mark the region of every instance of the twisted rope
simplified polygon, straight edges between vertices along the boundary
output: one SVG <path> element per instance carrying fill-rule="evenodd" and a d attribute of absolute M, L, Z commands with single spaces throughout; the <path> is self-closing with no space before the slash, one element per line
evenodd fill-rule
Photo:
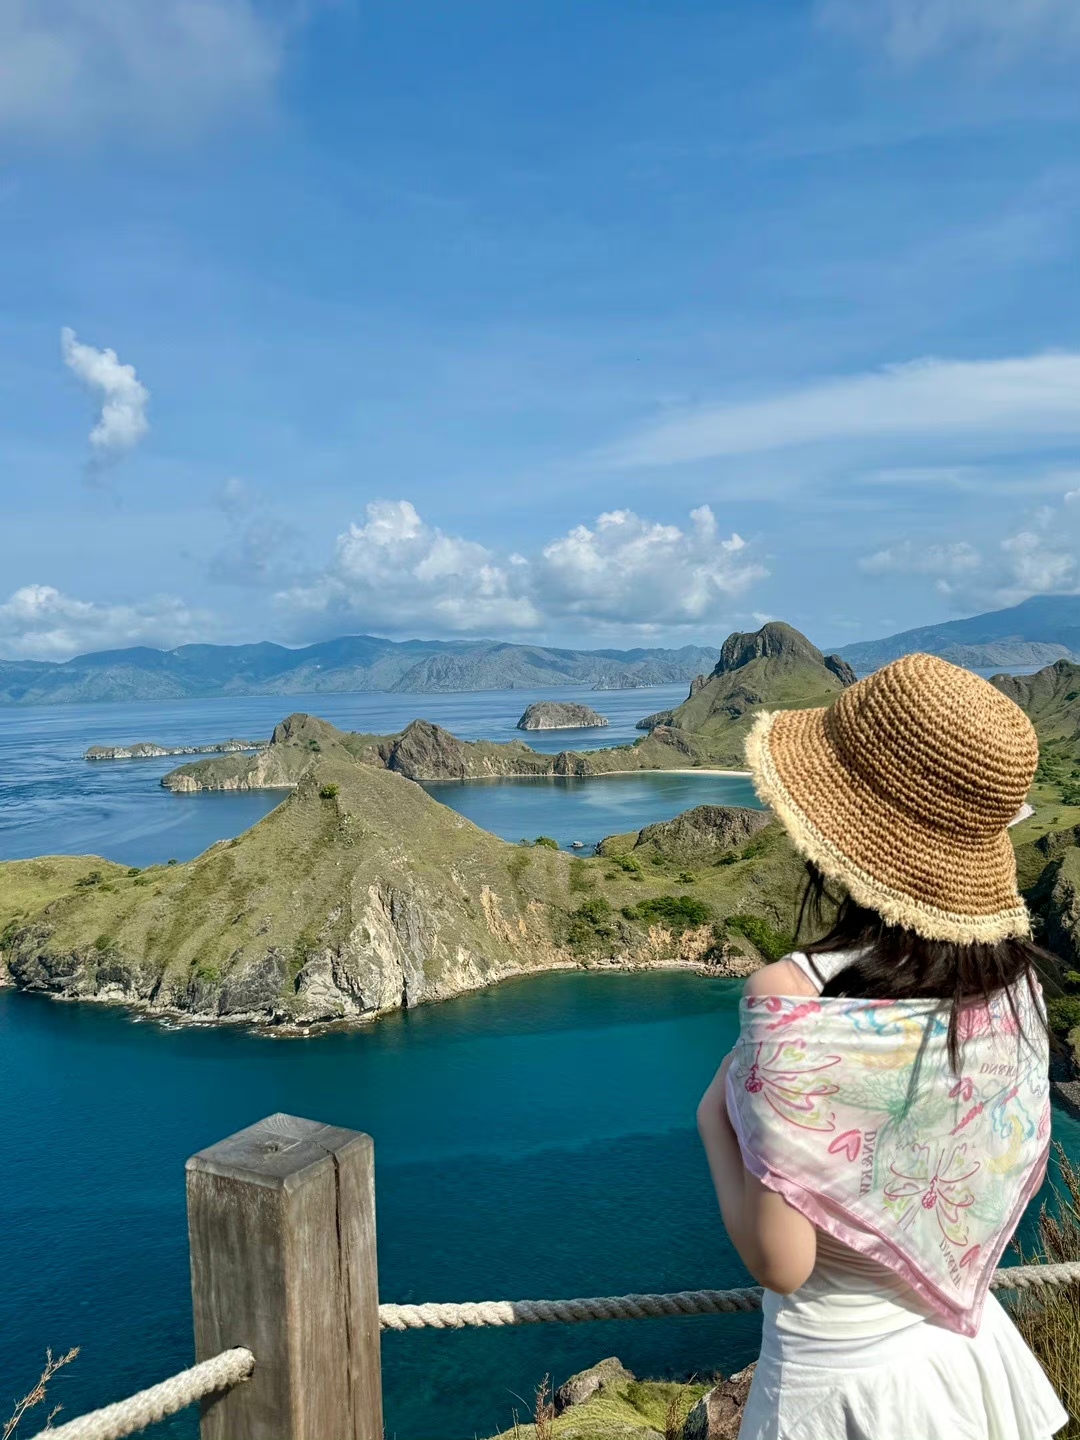
<path fill-rule="evenodd" d="M 456 1329 L 467 1327 L 506 1326 L 542 1323 L 568 1323 L 748 1312 L 761 1308 L 762 1290 L 758 1287 L 723 1290 L 698 1290 L 661 1294 L 632 1294 L 621 1296 L 556 1300 L 407 1304 L 380 1304 L 379 1309 L 380 1329 L 398 1331 L 425 1328 Z M 1080 1263 L 1007 1267 L 996 1271 L 991 1281 L 991 1288 L 1021 1290 L 1045 1286 L 1080 1282 Z"/>
<path fill-rule="evenodd" d="M 1002 1268 L 996 1271 L 991 1279 L 990 1289 L 1015 1289 L 1020 1290 L 1080 1282 L 1080 1262 L 1063 1262 L 1055 1264 L 1035 1264 Z"/>
<path fill-rule="evenodd" d="M 228 1390 L 249 1378 L 255 1368 L 255 1356 L 246 1348 L 236 1348 L 224 1352 L 128 1398 L 39 1433 L 51 1440 L 119 1440 L 151 1425 L 210 1394 Z"/>

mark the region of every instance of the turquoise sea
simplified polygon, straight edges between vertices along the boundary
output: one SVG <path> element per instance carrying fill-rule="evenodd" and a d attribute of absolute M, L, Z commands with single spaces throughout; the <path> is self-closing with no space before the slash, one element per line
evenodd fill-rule
<path fill-rule="evenodd" d="M 161 1379 L 192 1360 L 182 1165 L 194 1151 L 278 1109 L 368 1131 L 375 1137 L 381 1294 L 391 1300 L 537 1298 L 743 1284 L 747 1278 L 724 1236 L 693 1126 L 695 1102 L 734 1037 L 738 984 L 691 974 L 541 975 L 389 1018 L 371 1027 L 295 1041 L 223 1028 L 171 1028 L 110 1008 L 0 991 L 0 1090 L 5 1100 L 3 1212 L 0 1248 L 0 1398 L 20 1395 L 36 1378 L 43 1349 L 80 1345 L 79 1360 L 55 1382 L 55 1397 L 71 1416 Z M 308 708 L 354 728 L 394 730 L 419 711 L 463 734 L 491 734 L 500 715 L 508 731 L 530 696 L 361 696 L 0 712 L 0 856 L 90 848 L 126 859 L 140 846 L 231 834 L 251 821 L 242 796 L 169 797 L 156 783 L 167 761 L 90 766 L 79 758 L 88 744 L 143 738 L 200 742 L 263 729 L 292 709 Z M 382 1341 L 388 1436 L 403 1440 L 466 1440 L 508 1427 L 546 1372 L 555 1380 L 612 1353 L 643 1376 L 735 1369 L 755 1355 L 758 1317 L 728 1317 L 387 1336 Z M 491 828 L 590 840 L 713 796 L 708 776 L 603 778 L 578 791 L 563 787 L 455 786 L 461 807 Z M 624 729 L 641 713 L 672 703 L 660 691 L 629 692 Z M 197 1419 L 190 1412 L 157 1427 L 158 1434 L 195 1440 Z M 582 809 L 560 821 L 580 793 L 600 796 L 592 830 Z M 1056 1134 L 1080 1155 L 1080 1126 L 1059 1114 Z M 513 808 L 526 791 L 544 796 L 545 818 Z M 693 787 L 685 793 L 646 787 L 673 779 Z M 609 713 L 628 695 L 600 696 Z M 165 823 L 171 809 L 194 820 Z"/>

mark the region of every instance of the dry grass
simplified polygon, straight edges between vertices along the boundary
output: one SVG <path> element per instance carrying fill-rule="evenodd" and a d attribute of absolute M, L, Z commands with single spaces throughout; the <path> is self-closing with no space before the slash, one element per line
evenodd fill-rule
<path fill-rule="evenodd" d="M 668 1400 L 664 1417 L 663 1440 L 681 1440 L 684 1424 L 689 1413 L 695 1402 L 692 1392 L 685 1390 L 672 1391 Z"/>
<path fill-rule="evenodd" d="M 1080 1284 L 1046 1287 L 1036 1291 L 1020 1292 L 1008 1303 L 1015 1325 L 1042 1365 L 1071 1418 L 1068 1427 L 1058 1433 L 1057 1440 L 1080 1440 Z M 1080 1169 L 1071 1163 L 1059 1144 L 1055 1147 L 1060 1176 L 1053 1206 L 1043 1205 L 1038 1222 L 1038 1255 L 1020 1257 L 1026 1261 L 1041 1260 L 1047 1263 L 1080 1262 Z"/>
<path fill-rule="evenodd" d="M 69 1350 L 64 1356 L 54 1357 L 50 1348 L 46 1352 L 46 1361 L 37 1384 L 16 1404 L 12 1414 L 4 1426 L 0 1440 L 12 1440 L 19 1425 L 30 1410 L 45 1402 L 48 1385 L 59 1370 L 74 1360 L 80 1351 L 76 1347 Z M 58 1404 L 51 1409 L 42 1430 L 46 1431 L 52 1428 L 52 1421 L 63 1407 Z"/>

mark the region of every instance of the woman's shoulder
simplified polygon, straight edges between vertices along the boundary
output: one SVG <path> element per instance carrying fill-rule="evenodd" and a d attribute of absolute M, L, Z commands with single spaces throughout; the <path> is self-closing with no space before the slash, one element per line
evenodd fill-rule
<path fill-rule="evenodd" d="M 815 984 L 803 967 L 796 956 L 790 956 L 766 965 L 747 978 L 743 993 L 748 996 L 772 995 L 793 996 L 811 996 L 820 993 L 820 987 Z"/>

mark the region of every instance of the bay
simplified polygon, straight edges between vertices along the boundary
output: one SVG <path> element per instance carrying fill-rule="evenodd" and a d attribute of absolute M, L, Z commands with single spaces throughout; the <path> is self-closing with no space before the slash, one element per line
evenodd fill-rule
<path fill-rule="evenodd" d="M 604 729 L 523 733 L 514 728 L 526 704 L 537 698 L 582 698 L 582 690 L 431 695 L 354 694 L 338 696 L 242 697 L 152 704 L 110 704 L 0 710 L 0 859 L 27 858 L 44 854 L 94 854 L 132 866 L 190 859 L 216 841 L 236 835 L 281 803 L 282 791 L 228 792 L 176 796 L 162 789 L 159 779 L 185 757 L 89 763 L 82 758 L 88 746 L 153 741 L 167 745 L 214 743 L 234 736 L 256 739 L 268 737 L 275 723 L 291 712 L 305 709 L 347 729 L 390 734 L 421 716 L 466 739 L 523 739 L 543 753 L 627 743 L 641 734 L 633 726 L 642 715 L 684 699 L 683 685 L 591 695 L 611 723 Z M 430 786 L 437 798 L 510 841 L 547 833 L 567 845 L 578 838 L 588 845 L 608 834 L 667 818 L 692 805 L 706 803 L 757 805 L 748 779 L 687 772 L 682 774 L 631 774 L 584 780 L 553 779 Z"/>

